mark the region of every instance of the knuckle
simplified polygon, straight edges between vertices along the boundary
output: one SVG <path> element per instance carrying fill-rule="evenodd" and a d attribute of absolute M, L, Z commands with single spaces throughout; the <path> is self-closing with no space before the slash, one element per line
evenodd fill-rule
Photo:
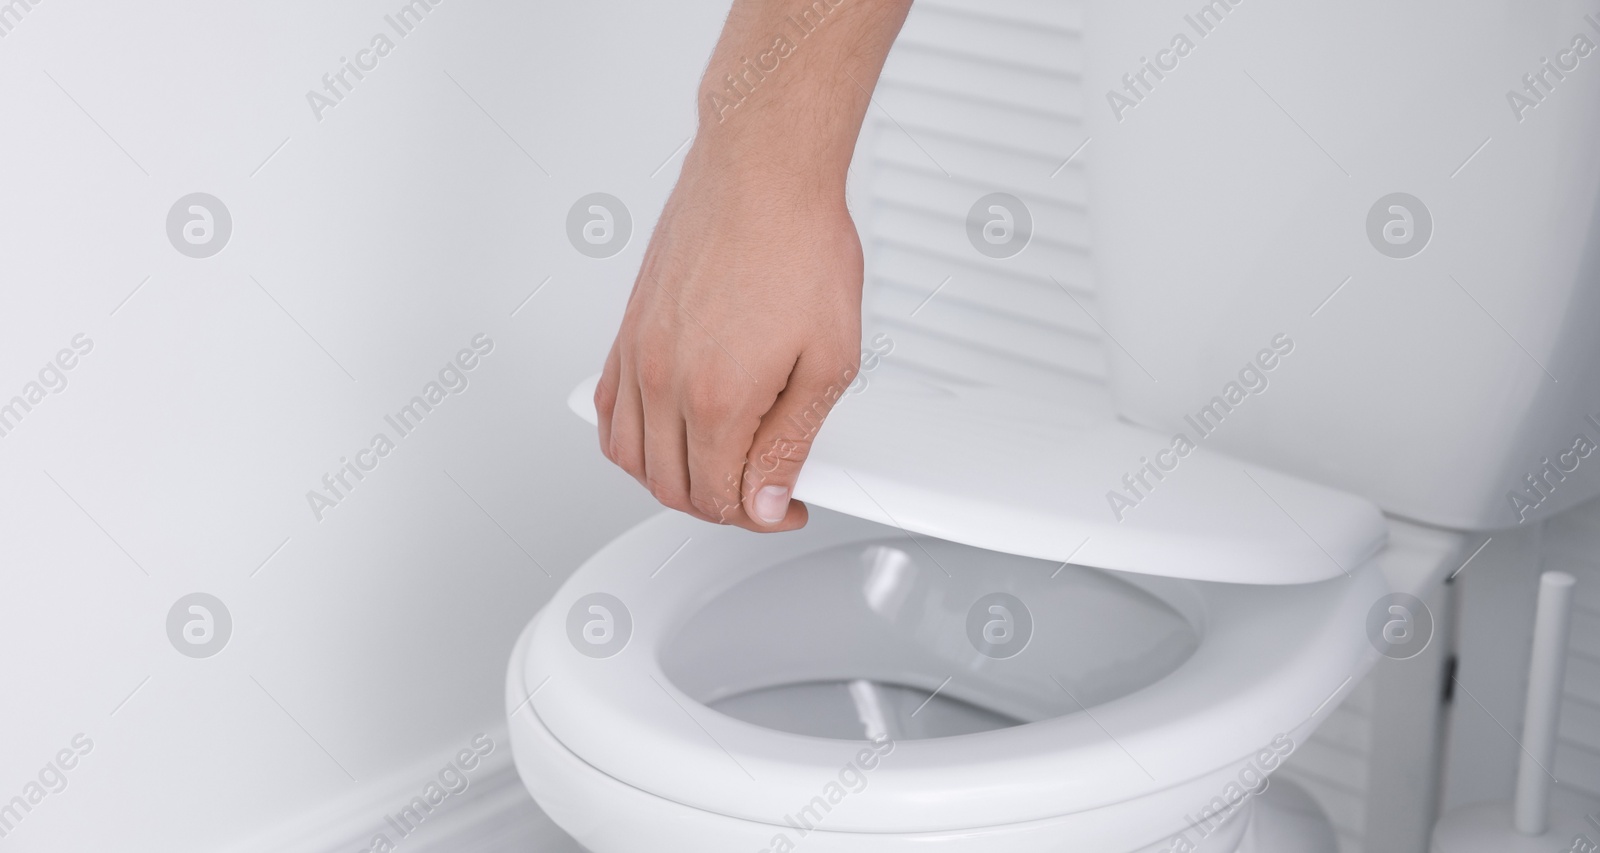
<path fill-rule="evenodd" d="M 602 418 L 608 419 L 613 411 L 617 395 L 615 387 L 605 382 L 599 382 L 596 387 L 593 396 L 593 403 L 597 413 Z"/>
<path fill-rule="evenodd" d="M 651 495 L 661 504 L 673 509 L 686 510 L 689 506 L 683 488 L 664 483 L 657 478 L 646 477 L 646 486 Z"/>
<path fill-rule="evenodd" d="M 811 442 L 809 438 L 773 438 L 761 442 L 753 447 L 749 467 L 762 482 L 784 476 L 799 467 L 809 453 Z"/>
<path fill-rule="evenodd" d="M 720 481 L 703 483 L 695 490 L 697 499 L 701 505 L 710 508 L 710 513 L 721 523 L 739 523 L 743 517 L 742 496 L 742 470 L 732 470 L 724 473 Z"/>
<path fill-rule="evenodd" d="M 691 494 L 690 504 L 693 509 L 708 520 L 721 524 L 730 524 L 740 508 L 737 499 L 729 500 L 726 496 L 712 493 Z"/>
<path fill-rule="evenodd" d="M 684 400 L 684 412 L 686 420 L 701 425 L 714 427 L 726 421 L 737 407 L 738 398 L 736 392 L 726 383 L 706 382 L 697 384 L 686 393 Z"/>
<path fill-rule="evenodd" d="M 611 439 L 608 443 L 606 455 L 616 465 L 634 476 L 638 476 L 640 468 L 640 460 L 626 450 L 624 445 L 619 436 L 614 431 Z"/>

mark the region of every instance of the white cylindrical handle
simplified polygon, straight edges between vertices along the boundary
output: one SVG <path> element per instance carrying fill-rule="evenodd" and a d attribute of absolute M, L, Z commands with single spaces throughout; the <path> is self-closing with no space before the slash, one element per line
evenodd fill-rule
<path fill-rule="evenodd" d="M 1545 572 L 1540 580 L 1523 726 L 1522 747 L 1516 785 L 1513 810 L 1515 829 L 1524 835 L 1541 835 L 1549 829 L 1549 805 L 1552 780 L 1549 769 L 1554 765 L 1567 645 L 1575 579 L 1564 572 Z"/>

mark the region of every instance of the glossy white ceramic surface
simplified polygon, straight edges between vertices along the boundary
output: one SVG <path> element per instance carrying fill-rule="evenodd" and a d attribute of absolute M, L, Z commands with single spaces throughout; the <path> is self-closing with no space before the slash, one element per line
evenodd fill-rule
<path fill-rule="evenodd" d="M 1599 442 L 1600 339 L 1591 322 L 1600 309 L 1600 113 L 1600 10 L 1579 0 L 1540 3 L 1358 0 L 1332 4 L 1094 0 L 1084 22 L 1090 146 L 1085 151 L 1104 324 L 1118 345 L 1105 347 L 1118 409 L 1138 422 L 1173 431 L 1213 399 L 1274 336 L 1287 335 L 1298 346 L 1209 440 L 1226 453 L 1367 497 L 1385 510 L 1436 525 L 1465 529 L 1502 528 L 1548 516 L 1600 492 L 1600 478 L 1573 469 L 1598 464 L 1568 453 L 1579 433 Z M 1548 460 L 1563 468 L 1533 492 L 1525 480 Z M 1391 227 L 1387 235 L 1368 224 L 1373 214 Z M 1513 503 L 1514 492 L 1530 496 L 1531 508 Z M 1394 192 L 1411 196 L 1395 210 Z"/>

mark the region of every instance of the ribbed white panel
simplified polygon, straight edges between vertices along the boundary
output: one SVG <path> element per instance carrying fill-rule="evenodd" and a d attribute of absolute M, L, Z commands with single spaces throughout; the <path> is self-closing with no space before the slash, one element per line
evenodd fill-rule
<path fill-rule="evenodd" d="M 875 96 L 857 164 L 866 191 L 854 199 L 868 259 L 866 334 L 887 333 L 895 342 L 894 360 L 955 380 L 1045 391 L 1065 376 L 1103 377 L 1104 368 L 1089 259 L 1088 224 L 1082 162 L 1088 149 L 1063 168 L 1062 164 L 1085 140 L 1079 79 L 1081 6 L 1072 2 L 924 0 L 916 4 L 888 63 Z M 1021 254 L 1001 261 L 983 256 L 968 241 L 964 220 L 974 201 L 991 192 L 1010 192 L 1029 206 L 1035 224 L 1033 240 Z"/>
<path fill-rule="evenodd" d="M 1520 756 L 1524 706 L 1540 572 L 1551 570 L 1567 572 L 1576 579 L 1555 759 L 1547 768 L 1560 783 L 1600 801 L 1600 500 L 1590 500 L 1537 525 L 1494 533 L 1492 549 L 1461 573 L 1460 678 L 1451 712 L 1444 805 L 1447 810 L 1486 800 L 1510 800 Z"/>
<path fill-rule="evenodd" d="M 1571 572 L 1577 579 L 1556 761 L 1552 771 L 1562 783 L 1580 789 L 1600 800 L 1600 501 L 1591 501 L 1549 522 L 1543 542 L 1544 552 L 1543 569 Z"/>

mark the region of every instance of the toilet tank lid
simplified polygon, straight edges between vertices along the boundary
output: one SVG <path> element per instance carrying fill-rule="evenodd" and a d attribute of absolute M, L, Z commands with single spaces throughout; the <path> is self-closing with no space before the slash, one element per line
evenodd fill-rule
<path fill-rule="evenodd" d="M 1116 419 L 1103 385 L 1075 381 L 1028 396 L 1003 389 L 955 385 L 884 363 L 842 395 L 819 432 L 793 492 L 799 500 L 916 533 L 997 551 L 1092 567 L 1196 580 L 1258 584 L 1300 584 L 1345 576 L 1384 546 L 1387 528 L 1376 505 L 1360 497 L 1243 461 L 1206 447 L 1209 423 L 1198 420 L 1172 436 Z M 593 425 L 595 375 L 577 386 L 568 400 L 573 411 Z M 795 438 L 806 438 L 806 426 L 797 422 Z"/>

